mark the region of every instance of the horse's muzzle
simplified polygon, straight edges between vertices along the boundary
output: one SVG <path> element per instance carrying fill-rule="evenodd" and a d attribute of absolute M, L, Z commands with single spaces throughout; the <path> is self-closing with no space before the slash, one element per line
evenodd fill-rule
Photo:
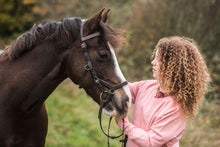
<path fill-rule="evenodd" d="M 119 95 L 116 93 L 112 96 L 111 101 L 106 102 L 106 104 L 104 104 L 103 111 L 103 113 L 107 115 L 116 117 L 123 118 L 127 115 L 129 106 L 129 98 L 126 96 Z"/>

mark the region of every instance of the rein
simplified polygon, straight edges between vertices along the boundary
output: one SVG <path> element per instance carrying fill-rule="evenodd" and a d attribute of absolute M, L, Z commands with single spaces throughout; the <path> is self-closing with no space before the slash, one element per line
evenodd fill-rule
<path fill-rule="evenodd" d="M 112 119 L 112 115 L 109 120 L 108 133 L 107 133 L 103 130 L 102 123 L 102 111 L 106 104 L 111 101 L 112 97 L 114 94 L 114 90 L 118 89 L 128 84 L 128 83 L 129 82 L 125 81 L 116 85 L 112 85 L 105 81 L 99 78 L 98 77 L 92 65 L 92 63 L 88 53 L 86 41 L 93 38 L 97 37 L 101 35 L 100 32 L 98 32 L 85 36 L 83 36 L 83 26 L 85 23 L 85 21 L 82 21 L 80 30 L 81 42 L 81 47 L 83 50 L 85 58 L 87 63 L 84 67 L 84 71 L 85 70 L 80 79 L 79 85 L 84 77 L 88 71 L 90 72 L 95 83 L 97 85 L 101 92 L 100 94 L 100 98 L 101 102 L 100 103 L 100 107 L 99 111 L 98 116 L 100 127 L 104 135 L 108 137 L 108 147 L 109 145 L 109 138 L 113 139 L 121 137 L 124 133 L 124 118 L 123 121 L 123 127 L 122 132 L 120 135 L 116 136 L 110 136 L 109 134 L 110 124 Z M 108 96 L 104 97 L 105 93 Z M 109 90 L 105 90 L 106 87 Z"/>

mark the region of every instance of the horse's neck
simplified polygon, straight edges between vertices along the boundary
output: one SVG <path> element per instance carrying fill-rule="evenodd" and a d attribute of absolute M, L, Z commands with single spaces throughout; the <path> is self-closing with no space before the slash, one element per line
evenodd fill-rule
<path fill-rule="evenodd" d="M 38 106 L 42 105 L 47 98 L 54 90 L 66 77 L 64 73 L 61 69 L 62 69 L 62 62 L 61 53 L 56 53 L 56 50 L 51 50 L 53 49 L 47 45 L 49 44 L 42 44 L 23 56 L 17 59 L 9 65 L 10 69 L 8 74 L 10 75 L 11 80 L 4 83 L 9 85 L 14 88 L 9 89 L 8 93 L 12 93 L 10 98 L 10 102 L 14 97 L 15 104 L 22 106 L 20 107 L 25 111 L 30 111 Z"/>

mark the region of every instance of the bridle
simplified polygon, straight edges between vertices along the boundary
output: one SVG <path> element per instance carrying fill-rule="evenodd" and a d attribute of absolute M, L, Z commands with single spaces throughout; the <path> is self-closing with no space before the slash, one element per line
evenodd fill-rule
<path fill-rule="evenodd" d="M 90 72 L 93 79 L 95 83 L 100 90 L 101 91 L 100 96 L 100 101 L 101 99 L 99 113 L 98 112 L 98 117 L 100 125 L 100 127 L 104 135 L 106 135 L 108 138 L 108 147 L 109 145 L 109 138 L 113 139 L 121 137 L 124 133 L 124 118 L 123 121 L 123 127 L 122 132 L 120 135 L 116 136 L 110 136 L 109 133 L 110 125 L 112 118 L 113 117 L 110 117 L 108 129 L 108 133 L 105 132 L 102 127 L 102 110 L 106 105 L 107 103 L 111 101 L 112 97 L 114 94 L 114 90 L 118 89 L 128 84 L 128 82 L 126 81 L 116 85 L 112 85 L 105 81 L 99 78 L 96 73 L 92 65 L 92 63 L 88 53 L 86 41 L 93 38 L 97 37 L 101 35 L 100 32 L 98 32 L 85 36 L 83 36 L 83 25 L 84 25 L 86 21 L 82 21 L 81 24 L 80 32 L 81 40 L 81 47 L 83 50 L 86 61 L 87 64 L 84 67 L 84 72 L 80 78 L 79 81 L 79 85 L 84 77 L 88 71 Z M 109 90 L 105 90 L 106 87 Z M 103 96 L 106 95 L 106 97 Z"/>

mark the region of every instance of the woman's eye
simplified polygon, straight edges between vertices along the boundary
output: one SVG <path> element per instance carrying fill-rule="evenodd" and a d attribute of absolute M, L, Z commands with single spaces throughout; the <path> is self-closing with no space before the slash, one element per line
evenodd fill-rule
<path fill-rule="evenodd" d="M 99 55 L 100 60 L 108 60 L 109 58 L 109 52 L 105 50 L 102 50 L 98 52 L 98 57 Z"/>

